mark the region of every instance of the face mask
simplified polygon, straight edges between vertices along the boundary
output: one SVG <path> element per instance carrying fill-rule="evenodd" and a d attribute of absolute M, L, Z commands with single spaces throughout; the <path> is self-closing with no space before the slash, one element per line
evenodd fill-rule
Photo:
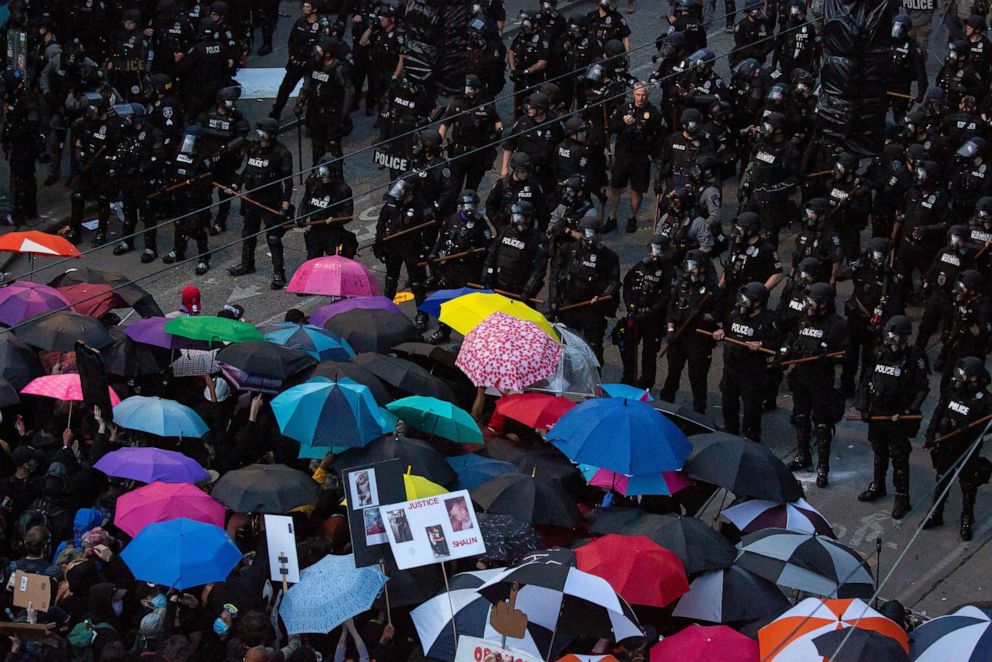
<path fill-rule="evenodd" d="M 159 609 L 167 607 L 167 600 L 165 596 L 161 594 L 157 594 L 151 599 L 151 603 L 154 609 Z"/>
<path fill-rule="evenodd" d="M 900 350 L 902 345 L 902 341 L 901 337 L 891 332 L 887 332 L 885 338 L 885 344 L 891 351 L 895 352 Z"/>
<path fill-rule="evenodd" d="M 806 286 L 813 283 L 814 279 L 813 275 L 807 272 L 801 272 L 798 279 L 798 283 L 801 285 Z"/>
<path fill-rule="evenodd" d="M 698 122 L 692 121 L 686 122 L 685 132 L 691 135 L 693 135 L 698 132 L 699 127 Z"/>
<path fill-rule="evenodd" d="M 871 256 L 871 260 L 874 265 L 879 266 L 883 264 L 886 259 L 886 255 L 880 252 L 872 252 Z"/>
<path fill-rule="evenodd" d="M 227 634 L 229 631 L 229 625 L 221 618 L 219 617 L 214 620 L 212 628 L 214 633 L 220 636 Z"/>
<path fill-rule="evenodd" d="M 255 131 L 256 137 L 260 142 L 265 142 L 269 139 L 268 134 L 264 131 L 259 129 Z"/>
<path fill-rule="evenodd" d="M 807 209 L 805 212 L 805 224 L 809 227 L 815 227 L 818 223 L 819 219 L 814 211 Z"/>
<path fill-rule="evenodd" d="M 123 610 L 123 602 L 119 600 L 114 600 L 112 603 L 112 609 L 114 614 L 119 616 Z"/>
<path fill-rule="evenodd" d="M 751 302 L 745 297 L 742 295 L 738 297 L 737 304 L 737 308 L 740 314 L 745 315 L 749 313 L 751 309 Z"/>
<path fill-rule="evenodd" d="M 590 228 L 583 229 L 583 240 L 585 243 L 590 244 L 595 240 L 596 235 L 596 231 Z"/>

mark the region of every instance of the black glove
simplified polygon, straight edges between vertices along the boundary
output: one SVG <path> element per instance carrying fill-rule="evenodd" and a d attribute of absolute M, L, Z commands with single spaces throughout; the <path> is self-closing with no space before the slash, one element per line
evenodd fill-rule
<path fill-rule="evenodd" d="M 308 226 L 308 220 L 303 215 L 295 220 L 295 224 L 297 228 L 304 228 Z"/>
<path fill-rule="evenodd" d="M 936 440 L 935 435 L 932 431 L 928 431 L 925 436 L 923 448 L 926 449 L 933 449 L 936 445 Z"/>
<path fill-rule="evenodd" d="M 550 302 L 548 308 L 549 314 L 553 316 L 557 316 L 559 308 L 558 303 Z"/>
<path fill-rule="evenodd" d="M 379 242 L 375 242 L 372 246 L 373 255 L 381 262 L 385 262 L 385 254 L 383 245 Z"/>
<path fill-rule="evenodd" d="M 523 71 L 519 70 L 520 69 L 515 69 L 509 73 L 509 77 L 512 82 L 517 83 L 523 80 L 524 76 Z"/>

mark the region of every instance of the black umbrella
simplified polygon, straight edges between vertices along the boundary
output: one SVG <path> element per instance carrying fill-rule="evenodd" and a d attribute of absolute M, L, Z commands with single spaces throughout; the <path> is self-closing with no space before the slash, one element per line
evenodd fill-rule
<path fill-rule="evenodd" d="M 647 403 L 668 417 L 686 436 L 713 432 L 718 429 L 716 423 L 706 415 L 698 413 L 687 407 L 662 400 L 657 400 Z"/>
<path fill-rule="evenodd" d="M 379 595 L 373 605 L 376 609 L 386 609 L 386 603 L 385 595 L 388 593 L 390 607 L 395 608 L 421 604 L 435 595 L 444 588 L 444 577 L 440 563 L 400 570 L 397 568 L 391 554 L 386 554 L 383 563 L 384 574 L 389 577 L 388 589 Z"/>
<path fill-rule="evenodd" d="M 211 490 L 211 496 L 235 512 L 282 514 L 300 506 L 313 503 L 317 497 L 319 486 L 308 474 L 281 464 L 255 464 L 223 474 Z"/>
<path fill-rule="evenodd" d="M 108 373 L 125 377 L 138 377 L 161 374 L 168 366 L 170 357 L 168 350 L 143 343 L 136 342 L 122 332 L 116 339 L 113 344 L 101 351 L 102 362 Z"/>
<path fill-rule="evenodd" d="M 27 344 L 46 350 L 60 352 L 75 351 L 75 342 L 82 342 L 92 347 L 100 349 L 111 344 L 113 340 L 107 330 L 98 320 L 87 316 L 65 311 L 60 311 L 23 324 L 14 331 L 15 335 Z"/>
<path fill-rule="evenodd" d="M 230 344 L 217 353 L 216 360 L 234 367 L 246 373 L 275 379 L 284 380 L 316 365 L 316 360 L 308 353 L 299 349 L 278 345 L 264 341 L 246 341 Z"/>
<path fill-rule="evenodd" d="M 10 332 L 0 333 L 0 376 L 7 380 L 15 389 L 20 390 L 37 377 L 45 374 L 44 369 L 36 352 L 19 340 Z"/>
<path fill-rule="evenodd" d="M 443 455 L 425 442 L 407 437 L 397 437 L 393 435 L 388 435 L 372 441 L 366 447 L 349 449 L 338 456 L 333 465 L 339 472 L 352 467 L 379 462 L 395 458 L 400 460 L 404 470 L 409 466 L 412 474 L 421 476 L 440 485 L 449 485 L 457 479 L 457 475 L 445 459 Z"/>
<path fill-rule="evenodd" d="M 874 631 L 856 627 L 835 630 L 815 637 L 812 641 L 818 653 L 834 662 L 908 662 L 909 656 L 897 640 Z"/>
<path fill-rule="evenodd" d="M 55 287 L 62 287 L 86 283 L 93 284 L 106 284 L 114 288 L 114 292 L 118 295 L 142 317 L 164 316 L 163 312 L 151 294 L 139 286 L 126 276 L 118 273 L 106 272 L 88 267 L 78 269 L 71 269 L 53 279 L 48 285 Z"/>
<path fill-rule="evenodd" d="M 486 511 L 505 514 L 535 525 L 549 525 L 573 528 L 583 519 L 571 496 L 559 483 L 525 474 L 501 474 L 471 491 L 471 495 L 474 503 Z"/>
<path fill-rule="evenodd" d="M 422 336 L 408 318 L 404 315 L 389 311 L 377 309 L 355 309 L 332 317 L 325 322 L 324 328 L 342 336 L 356 352 L 385 352 L 401 343 L 423 341 Z"/>
<path fill-rule="evenodd" d="M 429 374 L 426 370 L 414 363 L 400 358 L 374 353 L 361 353 L 350 359 L 353 363 L 367 369 L 396 390 L 404 395 L 417 395 L 437 398 L 454 403 L 456 399 L 450 387 L 439 378 Z"/>
<path fill-rule="evenodd" d="M 477 516 L 486 549 L 485 557 L 493 561 L 511 563 L 540 548 L 543 544 L 532 526 L 508 515 L 493 513 L 479 513 Z"/>
<path fill-rule="evenodd" d="M 708 571 L 693 580 L 687 593 L 681 597 L 673 612 L 673 616 L 699 621 L 718 623 L 741 623 L 778 616 L 790 607 L 790 602 L 774 583 L 736 565 L 732 565 L 728 568 Z"/>
<path fill-rule="evenodd" d="M 614 533 L 631 536 L 636 535 L 645 536 L 674 553 L 682 560 L 687 573 L 691 574 L 729 567 L 736 557 L 736 550 L 730 542 L 698 518 L 678 515 L 656 515 L 633 509 L 624 509 L 642 513 L 639 517 L 629 517 L 625 522 L 618 516 L 613 523 L 607 518 L 590 515 L 594 522 L 591 531 L 598 534 Z"/>
<path fill-rule="evenodd" d="M 522 458 L 512 462 L 517 466 L 521 473 L 535 476 L 559 483 L 572 495 L 577 495 L 585 484 L 580 471 L 559 451 L 553 447 L 549 447 L 555 452 L 533 452 Z"/>
<path fill-rule="evenodd" d="M 464 375 L 455 365 L 456 357 L 452 352 L 439 346 L 421 342 L 406 342 L 392 348 L 391 353 L 416 363 L 429 371 L 436 367 L 440 367 Z"/>
<path fill-rule="evenodd" d="M 326 377 L 336 381 L 343 377 L 349 378 L 369 388 L 378 405 L 384 406 L 393 400 L 382 381 L 374 374 L 365 368 L 349 362 L 338 362 L 327 360 L 318 363 L 314 368 L 310 376 Z"/>
<path fill-rule="evenodd" d="M 16 405 L 20 403 L 18 392 L 6 379 L 0 377 L 0 408 Z"/>
<path fill-rule="evenodd" d="M 738 436 L 719 432 L 692 436 L 694 450 L 684 464 L 683 472 L 692 478 L 725 488 L 736 495 L 785 503 L 794 501 L 803 496 L 802 488 L 786 465 L 765 446 Z"/>

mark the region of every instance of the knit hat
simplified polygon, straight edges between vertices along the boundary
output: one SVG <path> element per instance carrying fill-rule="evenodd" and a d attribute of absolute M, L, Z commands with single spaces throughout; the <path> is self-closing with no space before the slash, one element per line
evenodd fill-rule
<path fill-rule="evenodd" d="M 201 311 L 201 293 L 198 287 L 194 285 L 187 285 L 182 291 L 181 298 L 182 308 L 188 315 L 199 315 Z"/>

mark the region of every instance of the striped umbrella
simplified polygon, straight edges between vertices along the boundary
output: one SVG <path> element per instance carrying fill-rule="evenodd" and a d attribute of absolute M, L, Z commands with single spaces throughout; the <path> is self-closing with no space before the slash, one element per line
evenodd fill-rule
<path fill-rule="evenodd" d="M 742 533 L 746 534 L 769 528 L 780 528 L 797 532 L 815 534 L 836 538 L 830 525 L 823 516 L 804 499 L 800 498 L 794 502 L 783 504 L 769 500 L 751 499 L 730 507 L 723 511 L 721 515 L 736 526 Z"/>
<path fill-rule="evenodd" d="M 673 612 L 673 616 L 714 623 L 733 623 L 748 622 L 777 615 L 789 608 L 790 602 L 775 584 L 736 565 L 725 569 L 707 571 L 692 581 L 686 594 L 681 597 Z"/>
<path fill-rule="evenodd" d="M 950 660 L 957 662 L 976 662 L 992 660 L 992 609 L 968 605 L 951 614 L 936 618 L 917 627 L 910 635 L 910 650 L 912 662 L 942 662 Z"/>
<path fill-rule="evenodd" d="M 336 334 L 321 327 L 309 324 L 305 325 L 289 323 L 282 323 L 275 326 L 265 334 L 265 340 L 271 343 L 301 350 L 306 352 L 319 361 L 325 360 L 346 361 L 355 356 L 355 352 L 345 340 Z"/>

